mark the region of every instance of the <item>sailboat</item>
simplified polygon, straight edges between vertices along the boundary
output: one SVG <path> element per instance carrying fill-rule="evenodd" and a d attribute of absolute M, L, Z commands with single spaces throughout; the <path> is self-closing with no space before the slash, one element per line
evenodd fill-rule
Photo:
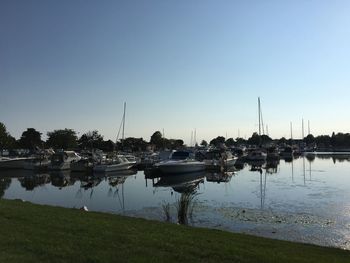
<path fill-rule="evenodd" d="M 114 154 L 112 157 L 105 160 L 96 165 L 93 169 L 94 172 L 107 172 L 122 171 L 127 170 L 135 166 L 136 165 L 136 161 L 126 157 L 126 156 L 114 152 Z M 124 102 L 124 111 L 122 121 L 122 141 L 124 140 L 125 120 L 126 106 L 126 102 Z M 120 128 L 117 137 L 117 141 L 118 139 L 120 130 Z"/>
<path fill-rule="evenodd" d="M 255 149 L 254 150 L 249 152 L 247 158 L 248 161 L 258 161 L 258 162 L 262 161 L 266 161 L 267 155 L 261 148 L 261 144 L 260 142 L 259 148 Z M 261 127 L 263 127 L 263 124 L 261 124 L 262 120 L 261 106 L 260 103 L 260 97 L 258 97 L 258 106 L 259 124 L 259 138 L 261 138 Z"/>

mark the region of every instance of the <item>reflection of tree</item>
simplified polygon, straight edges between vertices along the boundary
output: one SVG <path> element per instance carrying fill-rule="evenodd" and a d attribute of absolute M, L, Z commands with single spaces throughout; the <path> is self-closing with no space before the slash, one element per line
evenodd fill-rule
<path fill-rule="evenodd" d="M 20 182 L 21 186 L 27 190 L 27 191 L 31 191 L 32 190 L 36 187 L 50 183 L 50 178 L 48 174 L 37 174 L 30 176 L 26 176 L 17 180 L 21 181 Z"/>
<path fill-rule="evenodd" d="M 306 158 L 309 162 L 313 162 L 315 160 L 316 156 L 315 154 L 306 154 Z"/>
<path fill-rule="evenodd" d="M 74 180 L 73 178 L 70 178 L 70 174 L 69 171 L 61 171 L 59 172 L 52 172 L 50 173 L 50 177 L 52 185 L 57 187 L 62 188 L 71 185 L 73 185 L 75 181 Z"/>
<path fill-rule="evenodd" d="M 0 198 L 2 198 L 4 196 L 5 192 L 9 187 L 11 183 L 11 178 L 1 178 L 0 181 Z"/>
<path fill-rule="evenodd" d="M 209 182 L 214 182 L 219 183 L 223 182 L 226 183 L 230 182 L 231 179 L 234 173 L 232 172 L 224 172 L 222 173 L 207 173 L 206 176 L 206 181 Z"/>
<path fill-rule="evenodd" d="M 268 161 L 265 166 L 266 172 L 266 173 L 271 174 L 277 173 L 278 170 L 279 160 L 270 160 L 272 161 Z"/>

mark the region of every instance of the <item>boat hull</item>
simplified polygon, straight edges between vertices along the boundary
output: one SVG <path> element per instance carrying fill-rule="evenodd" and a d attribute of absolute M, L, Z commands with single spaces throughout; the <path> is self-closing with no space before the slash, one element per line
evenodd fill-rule
<path fill-rule="evenodd" d="M 163 173 L 171 174 L 184 173 L 198 172 L 203 171 L 205 170 L 205 166 L 204 162 L 163 162 L 165 163 L 160 163 L 155 166 Z"/>
<path fill-rule="evenodd" d="M 93 169 L 94 172 L 106 172 L 121 171 L 128 170 L 132 168 L 136 163 L 131 162 L 129 163 L 111 164 L 106 164 L 96 165 Z"/>

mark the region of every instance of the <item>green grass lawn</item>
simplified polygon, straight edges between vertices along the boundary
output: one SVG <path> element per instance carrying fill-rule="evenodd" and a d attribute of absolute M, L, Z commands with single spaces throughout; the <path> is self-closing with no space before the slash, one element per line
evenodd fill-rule
<path fill-rule="evenodd" d="M 74 209 L 35 205 L 27 202 L 0 200 L 0 262 L 218 262 L 328 262 L 350 262 L 350 252 L 338 249 L 321 247 L 226 232 L 222 231 L 190 227 L 166 223 L 93 212 L 86 212 Z"/>

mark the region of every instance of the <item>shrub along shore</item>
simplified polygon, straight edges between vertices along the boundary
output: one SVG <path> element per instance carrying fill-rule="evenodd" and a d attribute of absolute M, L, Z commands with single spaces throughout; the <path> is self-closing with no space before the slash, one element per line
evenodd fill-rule
<path fill-rule="evenodd" d="M 270 239 L 209 229 L 197 228 L 167 223 L 103 213 L 87 212 L 79 210 L 33 204 L 28 202 L 5 200 L 0 200 L 0 262 L 319 262 L 350 262 L 350 251 Z"/>

